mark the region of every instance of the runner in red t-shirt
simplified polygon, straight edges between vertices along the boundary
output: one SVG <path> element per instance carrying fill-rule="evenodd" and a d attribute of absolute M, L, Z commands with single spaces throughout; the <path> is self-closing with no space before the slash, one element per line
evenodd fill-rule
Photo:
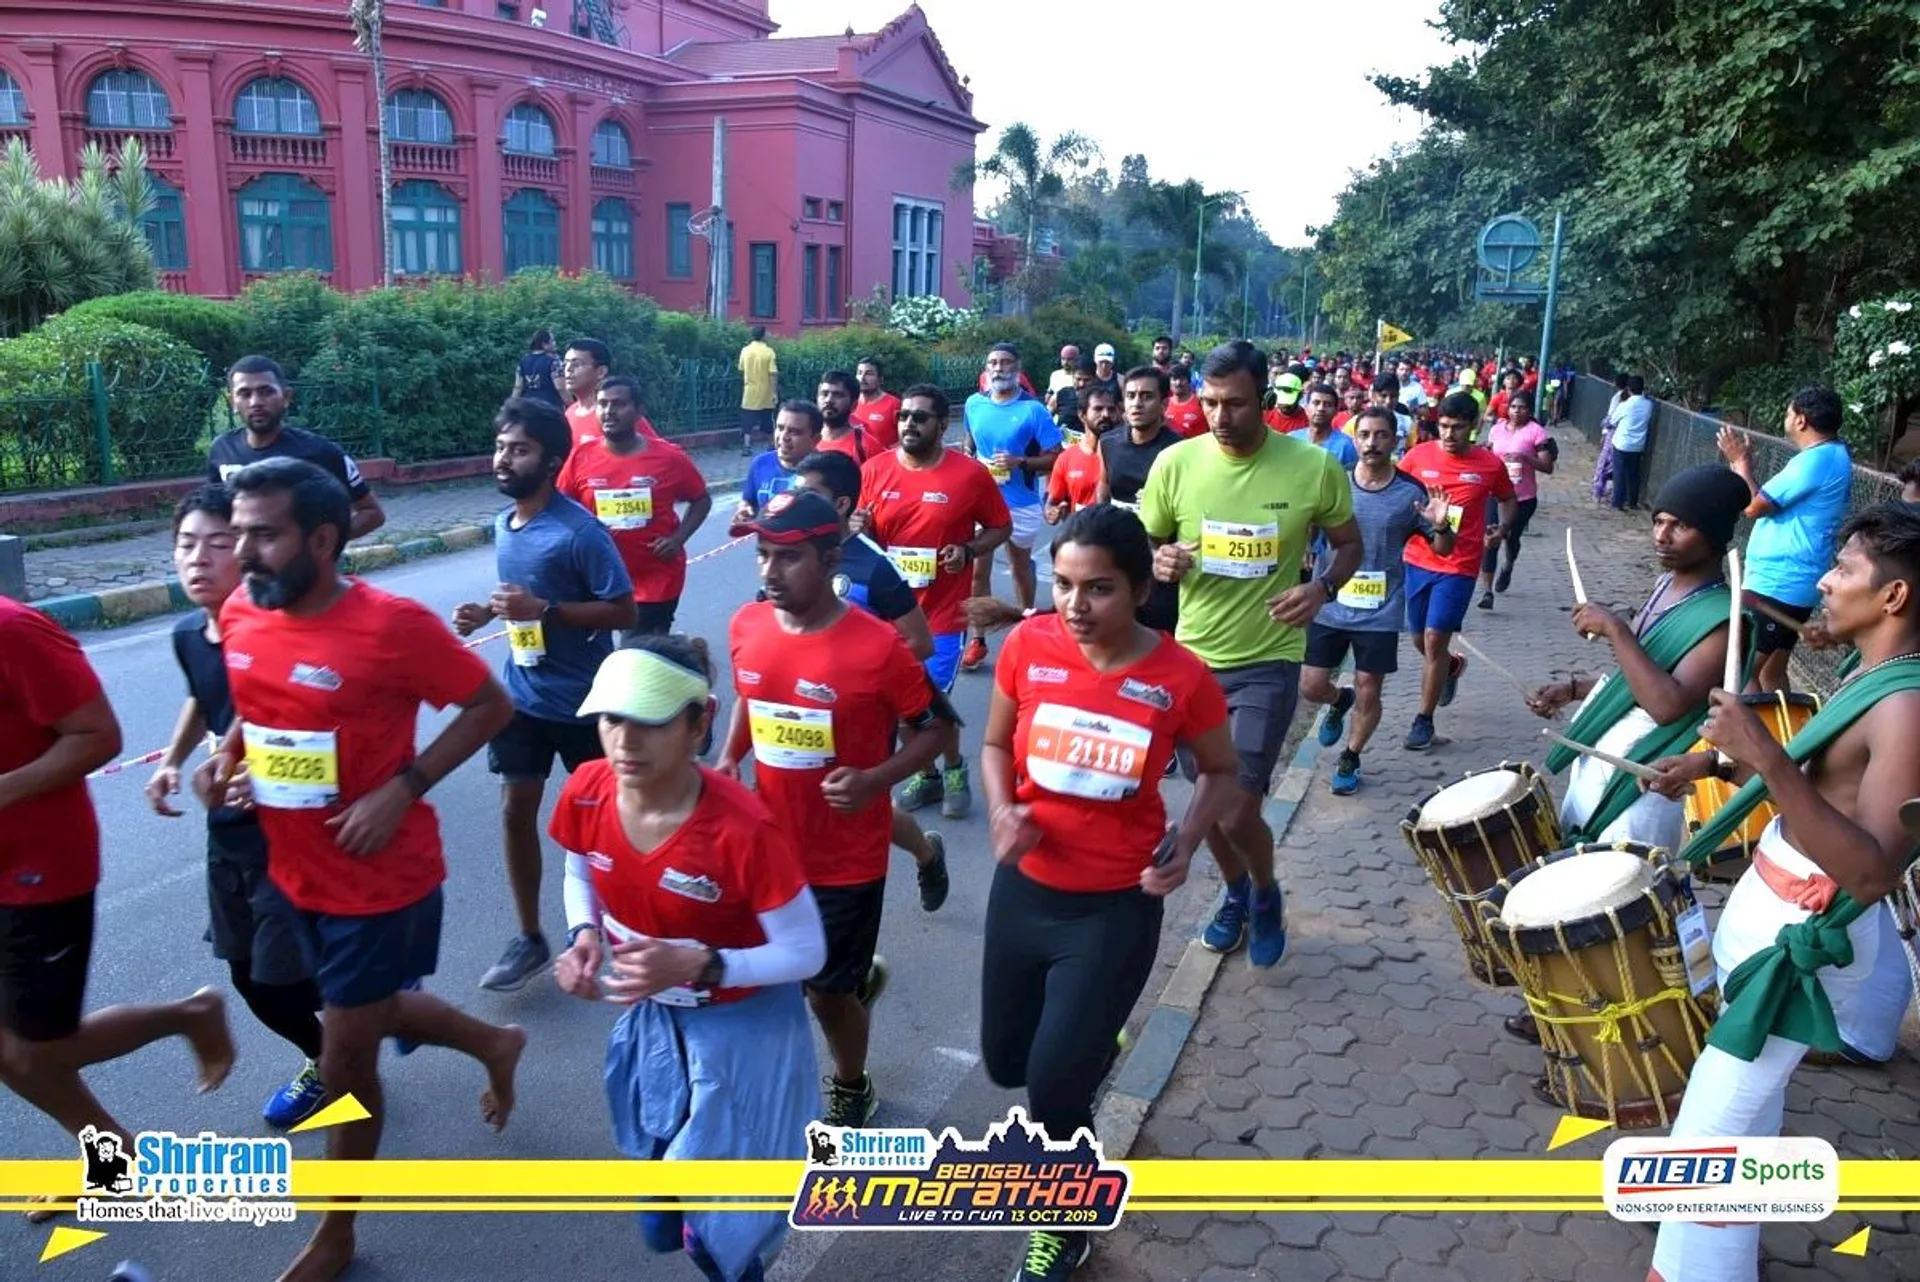
<path fill-rule="evenodd" d="M 570 946 L 556 959 L 555 978 L 561 990 L 583 999 L 628 1006 L 609 1038 L 605 1073 L 615 1136 L 627 1156 L 642 1160 L 796 1160 L 805 1158 L 807 1125 L 817 1115 L 816 1058 L 798 981 L 817 972 L 825 956 L 821 919 L 789 835 L 752 791 L 695 760 L 713 720 L 712 669 L 703 641 L 680 636 L 638 636 L 603 662 L 579 713 L 596 718 L 605 758 L 588 763 L 569 777 L 548 829 L 567 854 L 565 893 Z M 641 1212 L 644 1238 L 659 1252 L 684 1248 L 706 1277 L 745 1276 L 750 1263 L 771 1258 L 787 1228 L 783 1212 Z M 680 1109 L 653 1106 L 659 1092 L 684 1091 Z"/>
<path fill-rule="evenodd" d="M 1466 660 L 1450 652 L 1451 635 L 1462 630 L 1485 548 L 1498 542 L 1501 529 L 1511 526 L 1517 511 L 1514 485 L 1501 458 L 1490 450 L 1470 444 L 1478 417 L 1478 402 L 1469 394 L 1460 391 L 1446 396 L 1439 405 L 1440 440 L 1420 443 L 1407 451 L 1398 466 L 1426 489 L 1438 486 L 1447 491 L 1449 523 L 1457 534 L 1452 550 L 1443 557 L 1421 536 L 1412 537 L 1406 546 L 1407 627 L 1423 657 L 1421 706 L 1404 745 L 1410 751 L 1426 751 L 1434 742 L 1434 710 L 1451 703 Z M 1496 501 L 1500 526 L 1489 529 L 1487 520 L 1489 499 Z"/>
<path fill-rule="evenodd" d="M 555 482 L 555 488 L 595 515 L 609 530 L 631 579 L 639 616 L 634 631 L 641 633 L 670 633 L 685 582 L 687 566 L 685 548 L 709 516 L 713 504 L 704 479 L 690 457 L 677 446 L 639 431 L 639 391 L 636 381 L 623 375 L 603 380 L 597 396 L 597 430 L 592 437 L 578 437 Z"/>
<path fill-rule="evenodd" d="M 1209 429 L 1200 401 L 1193 387 L 1191 369 L 1185 365 L 1176 365 L 1169 377 L 1172 397 L 1165 404 L 1166 423 L 1181 437 L 1190 438 L 1205 434 Z"/>
<path fill-rule="evenodd" d="M 942 694 L 951 690 L 958 671 L 972 563 L 1007 541 L 1012 532 L 1012 519 L 1001 491 L 983 464 L 944 447 L 941 440 L 949 422 L 949 404 L 943 391 L 924 383 L 903 392 L 897 449 L 870 459 L 863 469 L 861 505 L 851 524 L 853 533 L 865 533 L 882 547 L 919 598 L 934 637 L 934 653 L 925 667 Z M 939 799 L 945 818 L 964 818 L 972 798 L 956 727 L 943 745 L 944 773 L 929 768 L 909 783 L 902 804 L 911 809 Z"/>
<path fill-rule="evenodd" d="M 94 938 L 96 889 L 100 875 L 98 824 L 85 781 L 88 773 L 110 762 L 123 746 L 119 722 L 78 642 L 44 613 L 0 596 L 0 1062 L 8 1063 L 7 1086 L 74 1136 L 92 1128 L 124 1137 L 132 1135 L 96 1099 L 79 1076 L 81 1069 L 121 1057 L 158 1040 L 184 1035 L 198 1060 L 200 1090 L 214 1089 L 225 1079 L 236 1057 L 219 992 L 206 988 L 184 1001 L 154 1006 L 118 1006 L 89 1017 L 82 1014 Z M 350 507 L 346 490 L 338 484 L 343 527 Z M 34 1222 L 52 1217 L 50 1211 L 29 1213 Z"/>
<path fill-rule="evenodd" d="M 602 430 L 598 412 L 598 392 L 611 367 L 611 354 L 606 345 L 593 338 L 576 339 L 568 345 L 560 375 L 562 396 L 569 398 L 565 413 L 577 444 L 600 439 Z M 637 418 L 636 431 L 650 439 L 660 439 L 655 428 L 645 416 Z"/>
<path fill-rule="evenodd" d="M 1045 519 L 1050 524 L 1058 524 L 1072 512 L 1095 504 L 1104 474 L 1099 446 L 1103 433 L 1118 427 L 1121 421 L 1119 396 L 1104 385 L 1094 385 L 1081 400 L 1080 414 L 1081 431 L 1076 442 L 1063 448 L 1049 475 Z"/>
<path fill-rule="evenodd" d="M 880 451 L 860 426 L 854 424 L 850 416 L 858 393 L 858 386 L 854 376 L 842 370 L 834 369 L 822 375 L 816 391 L 816 406 L 821 414 L 823 425 L 817 449 L 845 453 L 862 466 L 870 456 Z"/>
<path fill-rule="evenodd" d="M 883 369 L 877 358 L 869 356 L 861 359 L 856 368 L 859 396 L 851 412 L 852 420 L 863 429 L 879 449 L 892 449 L 898 442 L 897 418 L 900 407 L 900 398 L 886 392 L 883 386 Z"/>
<path fill-rule="evenodd" d="M 514 706 L 483 660 L 459 643 L 427 607 L 339 575 L 336 562 L 348 528 L 347 491 L 317 467 L 277 458 L 248 468 L 234 478 L 234 528 L 247 591 L 229 598 L 219 618 L 236 720 L 220 750 L 196 780 L 217 803 L 253 805 L 269 840 L 269 875 L 298 910 L 326 1009 L 321 1076 L 336 1097 L 352 1093 L 376 1106 L 374 1123 L 329 1128 L 326 1149 L 331 1160 L 370 1160 L 378 1155 L 379 1043 L 388 1036 L 460 1050 L 483 1064 L 489 1078 L 480 1113 L 495 1130 L 504 1127 L 514 1103 L 514 1074 L 527 1037 L 523 1029 L 486 1024 L 408 986 L 434 972 L 438 957 L 445 867 L 438 824 L 424 794 L 508 725 Z M 293 1268 L 298 1275 L 333 1276 L 350 1265 L 354 1250 L 353 1212 L 328 1211 Z M 413 752 L 420 707 L 425 704 L 461 709 L 423 752 Z M 233 777 L 244 743 L 245 769 Z"/>
<path fill-rule="evenodd" d="M 1118 1036 L 1151 974 L 1161 933 L 1164 897 L 1185 882 L 1194 851 L 1234 804 L 1238 758 L 1229 736 L 1226 697 L 1199 657 L 1134 618 L 1152 588 L 1153 547 L 1137 515 L 1101 505 L 1071 516 L 1052 542 L 1054 614 L 1032 617 L 1011 632 L 997 664 L 980 765 L 990 808 L 995 868 L 984 925 L 981 1028 L 984 1067 L 996 1086 L 1027 1089 L 1030 1117 L 1058 1142 L 1093 1124 L 1093 1095 L 1116 1054 Z M 1195 792 L 1177 831 L 1169 830 L 1158 784 L 1177 747 L 1186 747 L 1198 769 Z M 1086 1234 L 1055 1229 L 1032 1235 L 1029 1250 L 1070 1265 L 1086 1258 Z"/>
<path fill-rule="evenodd" d="M 809 1002 L 828 1042 L 835 1069 L 824 1085 L 827 1125 L 862 1126 L 870 1120 L 879 1100 L 866 1070 L 871 1006 L 887 983 L 886 964 L 876 956 L 892 833 L 891 787 L 932 763 L 944 738 L 926 673 L 894 628 L 842 601 L 832 585 L 840 564 L 842 527 L 832 502 L 808 489 L 778 495 L 754 521 L 733 527 L 734 536 L 756 535 L 766 601 L 748 604 L 732 620 L 729 645 L 737 697 L 719 770 L 734 774 L 751 755 L 758 790 L 777 821 L 796 841 L 827 932 L 827 963 L 805 984 Z M 907 735 L 896 753 L 894 732 L 904 723 Z"/>

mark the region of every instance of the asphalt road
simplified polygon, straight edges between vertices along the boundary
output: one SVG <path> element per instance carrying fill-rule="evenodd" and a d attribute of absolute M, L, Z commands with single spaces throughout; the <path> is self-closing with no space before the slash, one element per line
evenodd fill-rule
<path fill-rule="evenodd" d="M 477 756 L 434 791 L 450 869 L 440 968 L 427 987 L 483 1019 L 523 1024 L 532 1038 L 520 1071 L 517 1109 L 505 1134 L 492 1135 L 478 1117 L 481 1071 L 457 1053 L 427 1047 L 408 1059 L 383 1056 L 387 1117 L 383 1154 L 421 1158 L 616 1159 L 601 1086 L 602 1049 L 617 1011 L 563 996 L 545 975 L 515 995 L 484 993 L 476 985 L 515 931 L 501 860 L 495 783 Z M 880 950 L 892 961 L 892 985 L 877 1010 L 871 1069 L 882 1098 L 876 1125 L 956 1127 L 975 1137 L 1020 1097 L 991 1086 L 978 1066 L 978 948 L 989 876 L 983 801 L 976 777 L 974 816 L 962 822 L 934 821 L 946 834 L 954 888 L 947 905 L 933 916 L 920 910 L 910 859 L 896 851 Z M 226 979 L 205 941 L 204 826 L 196 815 L 170 821 L 152 814 L 141 794 L 146 767 L 92 785 L 104 835 L 104 871 L 88 1006 L 169 999 Z M 685 1259 L 648 1255 L 629 1216 L 621 1214 L 382 1214 L 363 1217 L 354 1282 L 696 1277 Z M 0 1279 L 100 1282 L 122 1258 L 138 1258 L 159 1282 L 273 1279 L 306 1239 L 312 1222 L 267 1227 L 125 1226 L 74 1254 L 34 1267 L 48 1229 L 0 1217 Z M 183 1044 L 163 1044 L 88 1072 L 88 1082 L 126 1127 L 264 1135 L 260 1105 L 298 1066 L 296 1054 L 230 999 L 230 1019 L 241 1053 L 232 1078 L 213 1096 L 193 1095 L 190 1057 Z M 1023 1239 L 1011 1234 L 793 1234 L 773 1273 L 777 1279 L 1005 1278 Z M 165 744 L 183 693 L 164 621 L 83 638 L 124 726 L 128 758 Z M 751 545 L 740 544 L 694 567 L 677 626 L 708 637 L 723 664 L 727 619 L 756 587 Z M 482 599 L 495 580 L 491 547 L 373 574 L 371 581 L 445 612 L 461 600 Z M 76 1157 L 73 1139 L 9 1094 L 0 1091 L 0 1157 Z M 976 751 L 991 677 L 964 674 L 956 691 L 970 756 Z M 564 937 L 558 856 L 551 857 L 543 887 L 548 938 Z M 1171 901 L 1164 958 L 1184 943 L 1173 923 L 1193 920 L 1197 891 Z M 296 1160 L 323 1156 L 322 1135 L 294 1136 Z M 717 520 L 694 541 L 695 555 L 728 542 Z M 419 728 L 424 743 L 441 722 L 430 712 Z M 1169 805 L 1184 806 L 1185 784 L 1171 783 Z M 1142 1001 L 1145 1011 L 1165 977 L 1159 973 Z"/>

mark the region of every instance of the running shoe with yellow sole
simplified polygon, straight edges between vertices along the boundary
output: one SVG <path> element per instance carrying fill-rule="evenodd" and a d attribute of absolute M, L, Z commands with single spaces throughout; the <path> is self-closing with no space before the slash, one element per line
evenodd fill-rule
<path fill-rule="evenodd" d="M 870 1074 L 864 1074 L 858 1087 L 842 1084 L 830 1073 L 823 1077 L 823 1094 L 827 1106 L 822 1120 L 826 1125 L 841 1127 L 863 1127 L 871 1120 L 877 1110 L 878 1098 Z"/>

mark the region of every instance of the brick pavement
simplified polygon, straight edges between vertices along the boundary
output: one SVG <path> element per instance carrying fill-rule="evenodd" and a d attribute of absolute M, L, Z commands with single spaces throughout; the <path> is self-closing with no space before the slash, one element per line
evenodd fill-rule
<path fill-rule="evenodd" d="M 1399 747 L 1415 707 L 1417 676 L 1406 660 L 1387 686 L 1383 724 L 1365 758 L 1365 785 L 1352 798 L 1327 793 L 1328 752 L 1278 856 L 1289 901 L 1290 952 L 1275 971 L 1253 972 L 1240 953 L 1223 965 L 1167 1088 L 1150 1111 L 1132 1157 L 1227 1159 L 1539 1157 L 1559 1115 L 1529 1089 L 1541 1069 L 1541 1051 L 1505 1035 L 1499 1020 L 1520 1007 L 1518 993 L 1475 983 L 1439 896 L 1397 828 L 1409 806 L 1440 784 L 1511 759 L 1541 760 L 1540 724 L 1509 685 L 1483 667 L 1469 667 L 1455 704 L 1436 719 L 1449 744 L 1423 755 Z M 1652 1230 L 1594 1215 L 1433 1214 L 1134 1214 L 1101 1241 L 1088 1282 L 1317 1282 L 1321 1279 L 1642 1282 L 1651 1258 Z M 1512 588 L 1492 613 L 1470 610 L 1468 637 L 1527 682 L 1593 671 L 1603 655 L 1571 634 L 1569 585 L 1560 549 L 1570 523 L 1588 588 L 1597 598 L 1638 605 L 1656 577 L 1646 519 L 1598 511 L 1585 494 L 1593 454 L 1576 435 L 1565 443 L 1562 476 L 1549 479 Z M 1910 1017 L 1900 1054 L 1887 1069 L 1801 1068 L 1790 1091 L 1787 1132 L 1827 1138 L 1846 1157 L 1920 1156 L 1920 1038 Z M 1840 1215 L 1821 1225 L 1770 1225 L 1763 1236 L 1765 1282 L 1820 1278 L 1879 1281 L 1920 1276 L 1919 1215 Z M 1867 1259 L 1836 1257 L 1828 1249 L 1868 1223 L 1876 1229 Z M 1617 1133 L 1607 1130 L 1559 1153 L 1596 1159 Z"/>
<path fill-rule="evenodd" d="M 124 538 L 30 550 L 25 557 L 28 601 L 166 580 L 173 575 L 170 533 L 164 526 Z M 388 517 L 385 526 L 351 546 L 401 543 L 465 525 L 489 526 L 504 503 L 490 475 L 463 481 L 413 486 L 374 486 Z M 748 461 L 739 457 L 737 446 L 695 450 L 692 457 L 714 487 L 737 486 Z M 731 508 L 722 507 L 722 518 Z"/>

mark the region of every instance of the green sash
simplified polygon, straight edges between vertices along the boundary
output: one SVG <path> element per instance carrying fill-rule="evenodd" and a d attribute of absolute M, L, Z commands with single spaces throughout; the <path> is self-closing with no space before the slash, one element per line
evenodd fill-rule
<path fill-rule="evenodd" d="M 1850 965 L 1854 956 L 1846 928 L 1867 910 L 1842 889 L 1825 911 L 1807 921 L 1783 927 L 1774 944 L 1755 953 L 1732 972 L 1723 987 L 1724 1008 L 1709 1037 L 1709 1043 L 1746 1062 L 1756 1059 L 1769 1035 L 1777 1034 L 1831 1054 L 1844 1049 L 1830 1003 L 1816 973 L 1823 967 Z M 1826 748 L 1873 705 L 1892 694 L 1920 689 L 1920 659 L 1909 658 L 1870 669 L 1840 688 L 1784 748 L 1790 760 L 1801 764 Z M 1696 866 L 1710 856 L 1768 794 L 1764 781 L 1755 775 L 1695 834 L 1680 856 Z"/>
<path fill-rule="evenodd" d="M 1861 661 L 1857 648 L 1843 660 L 1836 670 L 1836 679 L 1843 681 L 1850 677 L 1859 667 Z"/>
<path fill-rule="evenodd" d="M 1718 627 L 1728 622 L 1731 600 L 1726 586 L 1716 586 L 1693 595 L 1660 617 L 1640 641 L 1651 661 L 1670 672 Z M 1636 706 L 1634 694 L 1619 669 L 1587 700 L 1564 737 L 1591 748 Z M 1709 708 L 1704 699 L 1676 722 L 1656 727 L 1636 741 L 1624 755 L 1636 764 L 1647 764 L 1662 757 L 1686 752 L 1698 738 L 1698 729 Z M 1635 776 L 1615 770 L 1594 809 L 1582 826 L 1567 838 L 1572 841 L 1593 840 L 1629 808 L 1640 795 Z M 1566 769 L 1579 754 L 1557 744 L 1544 759 L 1547 772 L 1556 774 Z"/>

